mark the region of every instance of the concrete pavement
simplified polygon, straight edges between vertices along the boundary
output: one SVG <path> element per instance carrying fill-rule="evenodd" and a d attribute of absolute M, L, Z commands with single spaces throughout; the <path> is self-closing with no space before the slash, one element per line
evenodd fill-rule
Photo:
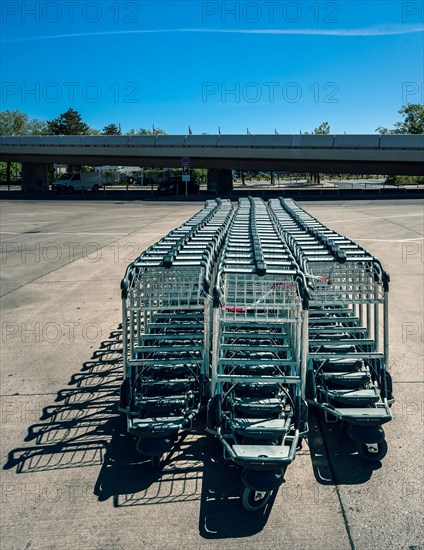
<path fill-rule="evenodd" d="M 166 462 L 163 471 L 157 473 L 137 454 L 116 407 L 121 378 L 120 279 L 127 264 L 144 249 L 196 212 L 202 203 L 86 202 L 3 201 L 1 205 L 2 230 L 1 315 L 2 338 L 1 367 L 1 547 L 9 549 L 108 549 L 141 547 L 158 549 L 197 548 L 359 549 L 399 548 L 413 550 L 424 548 L 423 503 L 423 405 L 424 401 L 423 328 L 423 201 L 369 201 L 304 203 L 306 208 L 328 225 L 348 235 L 381 258 L 392 277 L 390 294 L 391 372 L 394 379 L 395 419 L 385 427 L 390 451 L 380 466 L 370 466 L 359 459 L 346 435 L 311 412 L 311 432 L 309 440 L 287 471 L 286 481 L 263 516 L 244 513 L 240 501 L 241 484 L 237 470 L 223 459 L 220 446 L 204 434 L 202 418 Z"/>

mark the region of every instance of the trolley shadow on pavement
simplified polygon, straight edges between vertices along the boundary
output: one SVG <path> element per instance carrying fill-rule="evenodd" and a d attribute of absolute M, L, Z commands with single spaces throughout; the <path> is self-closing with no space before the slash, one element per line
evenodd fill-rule
<path fill-rule="evenodd" d="M 122 416 L 115 424 L 111 441 L 107 449 L 94 491 L 100 501 L 112 498 L 114 507 L 127 507 L 179 503 L 196 502 L 200 505 L 199 532 L 202 537 L 210 539 L 243 537 L 250 536 L 262 530 L 268 518 L 272 506 L 271 502 L 263 514 L 248 514 L 242 507 L 240 498 L 242 487 L 238 468 L 223 459 L 221 445 L 213 438 L 206 435 L 204 431 L 205 420 L 202 415 L 194 424 L 192 431 L 183 435 L 175 445 L 171 452 L 163 457 L 160 469 L 156 470 L 152 468 L 149 460 L 143 460 L 135 449 L 135 439 L 126 432 L 125 420 Z"/>
<path fill-rule="evenodd" d="M 28 444 L 10 451 L 4 469 L 16 469 L 17 474 L 64 470 L 90 466 L 101 467 L 94 488 L 94 493 L 100 501 L 112 500 L 114 507 L 155 505 L 196 501 L 200 510 L 199 531 L 201 536 L 208 539 L 229 538 L 250 536 L 262 530 L 267 521 L 272 505 L 271 501 L 263 513 L 249 514 L 243 509 L 240 498 L 242 490 L 239 468 L 223 459 L 221 445 L 212 437 L 205 435 L 205 419 L 203 414 L 195 423 L 192 431 L 182 436 L 169 454 L 165 455 L 160 469 L 153 470 L 149 460 L 144 458 L 136 451 L 135 438 L 127 433 L 125 417 L 118 413 L 119 390 L 122 379 L 122 327 L 111 332 L 108 339 L 102 342 L 90 360 L 83 364 L 81 371 L 72 376 L 68 386 L 58 391 L 54 404 L 45 407 L 39 421 L 29 426 L 25 440 Z"/>
<path fill-rule="evenodd" d="M 366 483 L 372 476 L 373 472 L 381 467 L 381 462 L 369 463 L 364 460 L 357 454 L 355 443 L 348 436 L 341 423 L 326 423 L 323 414 L 309 407 L 309 429 L 308 442 L 315 479 L 322 485 L 353 485 Z"/>
<path fill-rule="evenodd" d="M 249 537 L 261 531 L 267 523 L 277 492 L 273 496 L 264 510 L 253 514 L 246 511 L 243 507 L 241 501 L 241 494 L 244 487 L 240 479 L 240 469 L 230 461 L 224 460 L 222 445 L 215 438 L 207 436 L 207 451 L 204 457 L 203 479 L 199 521 L 199 534 L 206 539 L 217 539 Z"/>
<path fill-rule="evenodd" d="M 118 413 L 119 392 L 122 379 L 122 328 L 118 327 L 94 352 L 90 361 L 84 363 L 80 372 L 73 375 L 68 386 L 58 392 L 55 403 L 44 408 L 40 421 L 30 426 L 25 441 L 30 444 L 10 451 L 4 469 L 16 469 L 17 474 L 54 471 L 79 468 L 89 466 L 99 467 L 100 471 L 94 487 L 94 493 L 102 502 L 112 497 L 114 506 L 130 506 L 194 500 L 200 501 L 204 448 L 196 442 L 199 436 L 190 434 L 176 445 L 173 451 L 166 456 L 161 470 L 153 470 L 148 459 L 143 458 L 136 450 L 134 437 L 127 433 L 125 417 Z"/>
<path fill-rule="evenodd" d="M 203 460 L 203 455 L 206 451 L 200 434 L 196 432 L 187 434 L 178 441 L 170 452 L 164 456 L 159 469 L 153 469 L 149 459 L 145 459 L 136 451 L 135 438 L 126 432 L 126 422 L 124 417 L 120 417 L 116 422 L 110 445 L 107 449 L 101 470 L 94 488 L 94 493 L 102 501 L 112 498 L 114 507 L 142 506 L 194 501 L 200 501 Z"/>
<path fill-rule="evenodd" d="M 142 458 L 135 450 L 134 438 L 126 432 L 125 420 L 118 412 L 119 392 L 122 379 L 122 326 L 118 330 L 112 331 L 108 339 L 102 342 L 89 361 L 84 363 L 80 372 L 73 375 L 67 387 L 59 391 L 54 404 L 44 408 L 39 422 L 30 426 L 25 441 L 31 442 L 33 446 L 23 446 L 10 451 L 4 469 L 16 469 L 17 474 L 71 469 L 89 466 L 102 467 L 93 492 L 102 500 L 113 497 L 116 502 L 119 495 L 144 490 L 156 481 L 161 474 L 151 470 L 150 463 Z"/>
<path fill-rule="evenodd" d="M 68 387 L 59 391 L 54 404 L 44 408 L 39 422 L 30 426 L 25 441 L 32 442 L 34 446 L 25 446 L 10 451 L 4 469 L 16 468 L 17 473 L 27 473 L 101 465 L 118 417 L 117 404 L 119 397 L 119 389 L 122 377 L 122 331 L 118 330 L 111 333 L 108 340 L 102 342 L 98 350 L 94 352 L 90 361 L 84 363 L 80 372 L 72 376 Z"/>

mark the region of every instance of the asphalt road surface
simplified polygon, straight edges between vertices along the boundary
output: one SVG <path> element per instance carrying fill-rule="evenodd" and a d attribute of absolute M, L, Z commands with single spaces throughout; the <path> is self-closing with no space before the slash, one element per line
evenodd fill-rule
<path fill-rule="evenodd" d="M 226 548 L 249 549 L 377 550 L 394 549 L 417 550 L 424 548 L 423 505 L 423 419 L 424 415 L 423 360 L 423 201 L 368 201 L 304 203 L 307 209 L 325 223 L 357 241 L 381 258 L 391 275 L 390 306 L 391 373 L 394 379 L 394 420 L 385 426 L 389 452 L 381 464 L 370 465 L 360 459 L 344 432 L 310 411 L 310 438 L 298 454 L 272 504 L 261 514 L 246 513 L 240 504 L 241 484 L 238 470 L 223 459 L 221 446 L 203 432 L 204 419 L 200 418 L 193 430 L 166 460 L 163 471 L 154 471 L 135 451 L 134 440 L 125 433 L 125 424 L 116 411 L 121 375 L 121 311 L 119 283 L 128 262 L 199 209 L 202 203 L 84 202 L 3 201 L 1 205 L 2 234 L 1 309 L 2 342 L 1 359 L 1 548 L 9 550 L 88 549 L 99 550 L 129 548 L 168 549 Z"/>

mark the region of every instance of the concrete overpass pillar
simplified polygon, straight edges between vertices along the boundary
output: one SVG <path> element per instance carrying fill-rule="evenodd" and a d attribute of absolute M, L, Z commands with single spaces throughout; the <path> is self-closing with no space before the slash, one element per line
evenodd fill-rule
<path fill-rule="evenodd" d="M 215 193 L 219 196 L 227 194 L 231 192 L 233 188 L 232 170 L 226 169 L 210 169 L 208 172 L 208 176 L 207 187 L 208 191 Z"/>
<path fill-rule="evenodd" d="M 22 163 L 22 192 L 25 194 L 45 194 L 49 191 L 48 178 L 48 164 L 42 163 Z"/>

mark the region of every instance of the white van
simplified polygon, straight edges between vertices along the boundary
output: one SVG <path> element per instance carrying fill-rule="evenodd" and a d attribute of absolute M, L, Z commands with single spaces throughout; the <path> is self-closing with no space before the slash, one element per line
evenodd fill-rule
<path fill-rule="evenodd" d="M 61 191 L 71 193 L 77 191 L 90 190 L 95 192 L 99 190 L 102 184 L 101 174 L 97 172 L 84 172 L 78 173 L 66 173 L 61 175 L 59 179 L 55 180 L 52 184 L 52 191 Z"/>

